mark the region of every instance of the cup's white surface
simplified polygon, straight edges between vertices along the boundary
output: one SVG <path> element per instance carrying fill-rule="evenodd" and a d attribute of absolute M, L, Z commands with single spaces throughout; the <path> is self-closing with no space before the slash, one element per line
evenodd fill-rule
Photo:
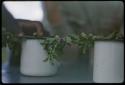
<path fill-rule="evenodd" d="M 48 57 L 46 56 L 48 56 L 46 51 L 44 49 L 40 44 L 39 40 L 31 39 L 29 39 L 25 41 L 22 43 L 22 49 L 21 62 L 21 66 L 20 70 L 22 74 L 26 75 L 37 76 L 49 76 L 54 75 L 57 71 L 57 67 L 59 66 L 55 65 L 57 64 L 53 65 L 48 61 L 46 62 L 42 61 Z"/>
<path fill-rule="evenodd" d="M 99 83 L 119 83 L 123 82 L 124 78 L 124 46 L 123 42 L 119 42 L 107 41 L 97 41 L 95 42 L 94 51 L 94 65 L 93 78 L 94 82 Z"/>

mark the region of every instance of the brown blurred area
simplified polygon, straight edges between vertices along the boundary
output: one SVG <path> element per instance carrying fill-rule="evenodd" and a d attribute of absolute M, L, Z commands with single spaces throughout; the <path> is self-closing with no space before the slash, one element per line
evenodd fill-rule
<path fill-rule="evenodd" d="M 119 1 L 108 1 L 110 2 L 102 1 L 60 1 L 62 2 L 56 1 L 44 1 L 47 11 L 47 16 L 49 21 L 52 26 L 53 30 L 54 30 L 55 34 L 59 34 L 60 31 L 60 35 L 65 34 L 63 35 L 73 33 L 79 34 L 81 32 L 92 33 L 98 35 L 107 35 L 114 31 L 117 31 L 124 30 L 123 24 L 124 18 L 124 7 L 123 2 Z M 123 31 L 119 33 L 121 33 L 124 35 Z"/>
<path fill-rule="evenodd" d="M 103 1 L 60 1 L 44 1 L 40 4 L 44 4 L 44 8 L 43 6 L 44 11 L 43 12 L 47 11 L 44 13 L 44 17 L 46 17 L 42 22 L 25 20 L 18 20 L 19 25 L 21 26 L 21 29 L 23 26 L 23 31 L 28 32 L 23 34 L 29 34 L 36 33 L 36 31 L 38 35 L 42 35 L 44 32 L 42 34 L 43 29 L 46 30 L 46 29 L 51 29 L 53 32 L 52 34 L 56 35 L 57 34 L 61 36 L 64 36 L 68 34 L 78 34 L 82 32 L 88 33 L 92 33 L 98 35 L 107 35 L 114 31 L 118 31 L 123 35 L 124 35 L 124 31 L 123 33 L 124 27 L 124 7 L 123 2 L 119 1 L 107 1 L 109 2 Z M 43 23 L 46 23 L 47 20 L 49 24 L 51 25 L 47 28 L 48 24 L 45 24 Z M 48 30 L 45 32 L 51 33 L 51 31 L 49 30 L 48 32 Z M 41 30 L 39 29 L 40 27 L 41 25 Z M 22 25 L 20 25 L 20 24 L 22 23 Z M 4 15 L 3 13 L 2 15 Z M 44 24 L 44 26 L 42 25 Z M 30 32 L 32 33 L 29 33 Z"/>
<path fill-rule="evenodd" d="M 19 19 L 17 19 L 18 24 L 21 28 L 24 35 L 28 35 L 32 36 L 32 35 L 36 35 L 40 36 L 47 35 L 47 32 L 46 32 L 44 27 L 42 23 L 39 21 L 34 21 Z M 35 33 L 36 34 L 34 34 L 34 33 Z"/>

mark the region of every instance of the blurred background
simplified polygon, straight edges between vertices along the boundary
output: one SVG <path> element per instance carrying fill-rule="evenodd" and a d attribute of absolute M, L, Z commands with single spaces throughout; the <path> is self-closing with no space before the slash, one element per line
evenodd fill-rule
<path fill-rule="evenodd" d="M 115 30 L 124 30 L 123 28 L 125 27 L 123 25 L 124 21 L 124 7 L 123 2 L 117 1 L 76 1 L 42 1 L 44 2 L 33 1 L 28 2 L 28 1 L 23 2 L 19 1 L 5 1 L 4 3 L 9 12 L 15 17 L 13 18 L 19 19 L 30 20 L 34 20 L 39 21 L 44 24 L 45 29 L 46 29 L 53 35 L 54 34 L 64 35 L 74 33 L 78 34 L 78 33 L 82 32 L 91 33 L 99 35 L 106 35 L 110 33 Z M 4 15 L 5 14 L 1 15 L 4 16 Z M 12 23 L 11 21 L 10 23 Z"/>
<path fill-rule="evenodd" d="M 115 30 L 121 29 L 122 30 L 124 29 L 123 25 L 124 17 L 124 11 L 123 13 L 124 8 L 123 3 L 119 1 L 107 1 L 109 2 L 103 1 L 83 1 L 71 1 L 53 2 L 49 1 L 47 2 L 43 2 L 45 3 L 45 7 L 47 12 L 47 15 L 46 15 L 51 26 L 54 32 L 54 34 L 58 34 L 63 35 L 73 33 L 79 34 L 81 32 L 91 33 L 99 35 L 106 35 L 110 33 Z"/>

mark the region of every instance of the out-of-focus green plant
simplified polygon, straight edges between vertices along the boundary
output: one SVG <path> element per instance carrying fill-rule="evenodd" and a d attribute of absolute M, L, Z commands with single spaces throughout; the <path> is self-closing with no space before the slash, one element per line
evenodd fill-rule
<path fill-rule="evenodd" d="M 85 54 L 89 48 L 90 48 L 94 45 L 94 41 L 99 39 L 103 40 L 107 39 L 105 40 L 124 40 L 124 36 L 119 35 L 118 32 L 114 32 L 107 36 L 98 36 L 91 34 L 86 34 L 83 32 L 78 35 L 74 34 L 65 36 L 66 37 L 61 37 L 57 35 L 48 37 L 32 36 L 37 39 L 37 38 L 41 39 L 41 45 L 44 47 L 48 54 L 48 57 L 43 61 L 47 62 L 45 61 L 49 61 L 53 64 L 54 64 L 53 62 L 54 60 L 59 58 L 59 55 L 63 54 L 63 47 L 64 49 L 65 45 L 69 45 L 76 44 L 78 47 L 79 45 L 80 50 L 80 54 Z M 20 49 L 19 44 L 21 45 L 22 39 L 21 39 L 14 34 L 9 32 L 4 32 L 6 33 L 2 33 L 2 46 L 5 46 L 6 44 L 10 47 L 9 48 L 13 50 L 13 54 L 16 56 L 20 56 L 21 47 Z"/>
<path fill-rule="evenodd" d="M 86 34 L 82 32 L 81 34 L 77 35 L 69 35 L 68 37 L 70 41 L 70 44 L 77 44 L 75 45 L 79 46 L 80 50 L 80 55 L 81 55 L 86 53 L 88 49 L 92 47 L 94 43 L 94 39 L 92 34 Z"/>
<path fill-rule="evenodd" d="M 20 49 L 21 41 L 22 41 L 19 37 L 18 38 L 16 34 L 9 32 L 2 32 L 2 47 L 4 47 L 8 45 L 8 47 L 12 50 L 13 54 L 13 56 L 17 56 L 16 57 L 20 56 L 21 47 Z"/>
<path fill-rule="evenodd" d="M 44 47 L 48 54 L 48 57 L 43 61 L 48 61 L 49 60 L 53 65 L 54 63 L 52 62 L 56 59 L 58 59 L 59 55 L 63 53 L 63 49 L 66 43 L 64 43 L 66 42 L 61 39 L 63 38 L 61 38 L 57 35 L 52 37 L 47 37 L 43 39 L 42 40 L 41 45 Z"/>

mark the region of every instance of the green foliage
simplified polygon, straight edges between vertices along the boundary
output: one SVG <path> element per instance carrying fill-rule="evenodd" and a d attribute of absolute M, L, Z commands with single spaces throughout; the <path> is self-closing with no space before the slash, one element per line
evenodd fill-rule
<path fill-rule="evenodd" d="M 64 49 L 65 45 L 69 45 L 76 44 L 80 49 L 80 54 L 85 54 L 88 50 L 90 48 L 94 45 L 94 41 L 98 39 L 102 39 L 115 40 L 123 40 L 124 38 L 124 36 L 119 35 L 118 32 L 114 32 L 109 35 L 107 36 L 96 36 L 92 34 L 88 34 L 82 33 L 78 35 L 72 34 L 73 35 L 68 35 L 62 38 L 57 35 L 55 36 L 47 37 L 43 37 L 35 36 L 33 37 L 41 39 L 41 45 L 44 47 L 48 54 L 48 57 L 43 61 L 47 62 L 45 61 L 49 61 L 53 64 L 54 64 L 54 60 L 59 58 L 59 55 L 63 54 L 63 47 Z M 21 48 L 20 48 L 22 40 L 22 39 L 18 37 L 14 34 L 8 32 L 4 32 L 3 34 L 2 32 L 2 46 L 5 46 L 6 44 L 10 47 L 9 48 L 13 50 L 13 52 L 14 56 L 18 56 L 16 57 L 20 56 Z"/>
<path fill-rule="evenodd" d="M 44 45 L 43 46 L 46 50 L 48 54 L 48 58 L 47 58 L 43 61 L 47 61 L 48 60 L 53 64 L 54 59 L 57 59 L 59 57 L 57 56 L 63 53 L 63 49 L 65 45 L 65 41 L 64 43 L 58 35 L 57 35 L 53 37 L 48 37 L 42 40 L 44 41 L 40 43 L 42 44 L 40 45 Z"/>
<path fill-rule="evenodd" d="M 93 35 L 92 34 L 88 34 L 88 35 L 84 33 L 79 34 L 81 35 L 69 35 L 71 39 L 72 43 L 78 45 L 80 49 L 80 55 L 85 54 L 88 49 L 93 46 L 94 42 Z"/>
<path fill-rule="evenodd" d="M 8 46 L 13 52 L 13 56 L 17 56 L 16 57 L 20 56 L 21 51 L 21 47 L 19 46 L 21 46 L 21 42 L 22 40 L 14 34 L 9 32 L 5 32 L 4 34 L 3 32 L 2 39 L 2 47 L 4 47 L 8 45 Z"/>

